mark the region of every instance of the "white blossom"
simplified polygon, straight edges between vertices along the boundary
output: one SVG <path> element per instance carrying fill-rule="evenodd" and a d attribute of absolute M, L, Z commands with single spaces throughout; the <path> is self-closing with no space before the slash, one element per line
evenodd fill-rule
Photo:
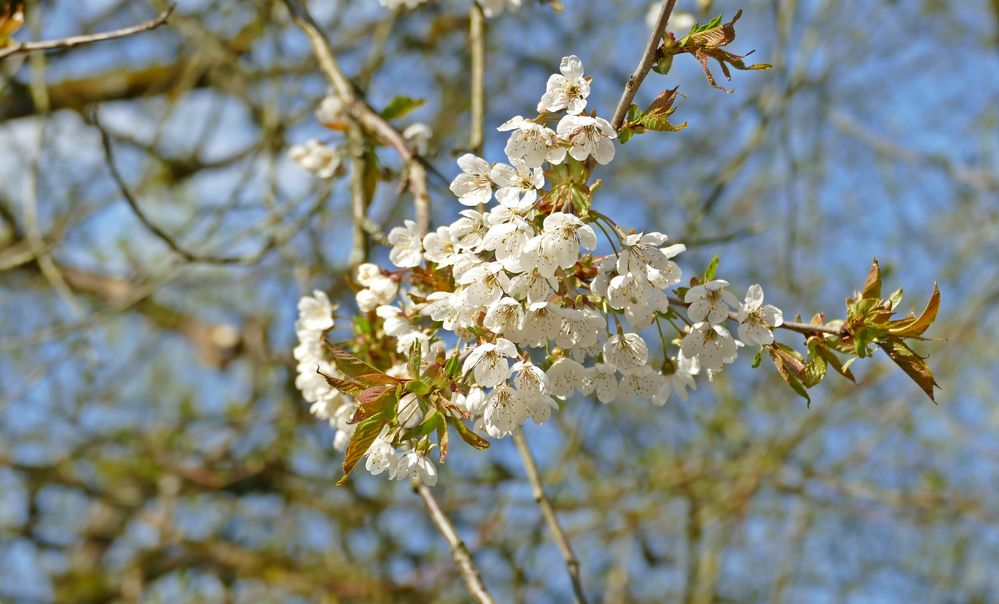
<path fill-rule="evenodd" d="M 764 295 L 762 288 L 759 284 L 753 284 L 748 290 L 744 302 L 740 304 L 737 313 L 739 324 L 739 338 L 748 345 L 770 345 L 774 340 L 772 329 L 778 327 L 783 324 L 783 315 L 781 310 L 772 305 L 763 305 Z"/>
<path fill-rule="evenodd" d="M 605 119 L 598 117 L 566 115 L 559 122 L 556 129 L 558 137 L 567 140 L 571 143 L 568 152 L 571 157 L 579 161 L 583 161 L 592 155 L 599 164 L 606 165 L 614 159 L 615 149 L 612 139 L 617 138 L 617 133 Z"/>
<path fill-rule="evenodd" d="M 578 259 L 580 245 L 589 250 L 596 249 L 596 237 L 592 227 L 584 223 L 576 216 L 560 212 L 556 212 L 547 216 L 543 222 L 543 231 L 541 242 L 541 248 L 545 256 L 551 259 L 556 265 L 566 269 L 572 267 Z"/>
<path fill-rule="evenodd" d="M 529 167 L 521 160 L 513 160 L 513 166 L 501 163 L 492 166 L 490 177 L 497 186 L 496 199 L 501 205 L 518 210 L 526 210 L 532 207 L 537 199 L 537 190 L 544 186 L 543 170 L 539 167 Z"/>
<path fill-rule="evenodd" d="M 589 82 L 583 77 L 583 64 L 575 54 L 562 58 L 560 65 L 560 74 L 552 74 L 547 83 L 546 92 L 542 97 L 537 108 L 539 113 L 547 112 L 552 113 L 565 109 L 568 115 L 579 115 L 586 106 L 586 99 L 590 92 Z"/>
<path fill-rule="evenodd" d="M 429 142 L 432 137 L 432 131 L 430 127 L 423 123 L 418 122 L 408 126 L 403 130 L 402 134 L 405 140 L 409 142 L 417 155 L 423 156 L 427 154 L 429 149 Z"/>
<path fill-rule="evenodd" d="M 324 292 L 315 289 L 312 296 L 303 296 L 298 303 L 299 319 L 301 327 L 310 330 L 322 332 L 331 329 L 334 324 L 332 313 L 335 309 Z"/>
<path fill-rule="evenodd" d="M 522 424 L 527 415 L 527 406 L 522 396 L 513 388 L 506 383 L 502 383 L 492 390 L 486 399 L 483 412 L 483 423 L 489 435 L 495 438 L 502 438 L 510 433 Z"/>
<path fill-rule="evenodd" d="M 452 266 L 457 259 L 458 253 L 456 241 L 449 226 L 441 226 L 436 229 L 436 231 L 429 233 L 423 238 L 424 255 L 427 260 L 436 264 L 440 267 Z"/>
<path fill-rule="evenodd" d="M 490 177 L 491 168 L 488 162 L 470 153 L 467 153 L 458 158 L 457 162 L 462 171 L 451 183 L 449 187 L 452 193 L 458 197 L 460 203 L 467 206 L 486 205 L 492 198 L 492 181 Z"/>
<path fill-rule="evenodd" d="M 424 484 L 428 486 L 432 486 L 436 485 L 438 478 L 437 470 L 434 464 L 427 455 L 414 449 L 403 454 L 396 464 L 394 469 L 394 473 L 389 477 L 399 480 L 403 480 L 415 477 Z"/>
<path fill-rule="evenodd" d="M 483 13 L 488 19 L 501 14 L 505 9 L 511 12 L 516 12 L 522 4 L 522 0 L 475 0 L 478 1 L 483 10 Z"/>
<path fill-rule="evenodd" d="M 335 176 L 342 162 L 340 155 L 335 149 L 323 144 L 315 139 L 310 139 L 303 145 L 294 145 L 288 150 L 289 157 L 305 170 L 321 178 L 327 179 Z"/>
<path fill-rule="evenodd" d="M 626 333 L 622 334 L 616 334 L 608 339 L 603 348 L 604 362 L 626 375 L 641 373 L 648 362 L 648 346 L 642 337 L 636 333 Z"/>
<path fill-rule="evenodd" d="M 707 321 L 714 324 L 719 324 L 728 319 L 730 307 L 737 307 L 739 303 L 737 298 L 725 288 L 730 284 L 724 280 L 713 280 L 690 288 L 684 297 L 684 302 L 689 304 L 687 312 L 689 319 L 693 322 Z"/>
<path fill-rule="evenodd" d="M 472 372 L 477 385 L 484 387 L 494 387 L 504 382 L 510 375 L 511 371 L 508 360 L 517 356 L 516 346 L 510 341 L 504 338 L 498 338 L 495 343 L 483 343 L 474 348 L 465 359 L 462 370 L 463 375 Z"/>
<path fill-rule="evenodd" d="M 738 344 L 726 328 L 705 321 L 696 323 L 690 327 L 690 333 L 684 337 L 681 347 L 683 354 L 687 357 L 696 357 L 701 368 L 711 371 L 718 371 L 726 364 L 734 361 L 737 355 Z"/>
<path fill-rule="evenodd" d="M 505 153 L 511 161 L 517 160 L 521 161 L 530 168 L 541 166 L 545 160 L 552 164 L 561 164 L 564 160 L 567 149 L 558 139 L 555 132 L 543 125 L 517 115 L 497 128 L 500 132 L 513 131 L 505 147 Z"/>
<path fill-rule="evenodd" d="M 546 371 L 549 381 L 551 393 L 556 396 L 567 397 L 571 395 L 573 390 L 581 390 L 586 379 L 586 369 L 579 363 L 569 358 L 560 358 L 554 362 L 550 368 Z"/>
<path fill-rule="evenodd" d="M 391 474 L 395 474 L 395 467 L 399 460 L 396 450 L 391 444 L 390 440 L 386 438 L 384 433 L 378 436 L 368 450 L 365 465 L 366 470 L 373 475 L 379 475 L 387 470 Z"/>
<path fill-rule="evenodd" d="M 523 323 L 525 314 L 520 302 L 510 297 L 503 297 L 493 302 L 489 307 L 483 320 L 483 325 L 494 333 L 516 335 L 520 330 Z"/>
<path fill-rule="evenodd" d="M 416 223 L 411 220 L 404 220 L 404 227 L 396 227 L 391 230 L 388 236 L 388 241 L 392 246 L 390 253 L 390 259 L 394 265 L 403 268 L 409 268 L 417 266 L 422 262 L 422 242 Z"/>

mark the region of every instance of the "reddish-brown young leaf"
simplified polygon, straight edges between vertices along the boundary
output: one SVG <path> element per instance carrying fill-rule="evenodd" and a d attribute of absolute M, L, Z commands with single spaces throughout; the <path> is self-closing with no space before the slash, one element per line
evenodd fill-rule
<path fill-rule="evenodd" d="M 379 413 L 358 424 L 346 448 L 343 466 L 344 476 L 337 482 L 337 486 L 344 484 L 355 466 L 361 460 L 380 433 L 384 424 L 388 421 L 385 413 Z"/>
<path fill-rule="evenodd" d="M 343 393 L 353 396 L 360 394 L 364 389 L 364 385 L 354 381 L 333 376 L 317 368 L 317 373 L 324 377 L 329 385 Z"/>
<path fill-rule="evenodd" d="M 889 324 L 889 332 L 893 335 L 908 337 L 914 337 L 921 336 L 925 331 L 935 320 L 939 310 L 941 297 L 937 283 L 934 283 L 934 289 L 930 299 L 924 309 L 918 317 L 911 314 L 904 319 L 893 321 Z"/>
<path fill-rule="evenodd" d="M 935 404 L 934 388 L 940 388 L 927 364 L 924 357 L 919 356 L 900 339 L 892 339 L 877 343 L 888 355 L 924 392 Z"/>

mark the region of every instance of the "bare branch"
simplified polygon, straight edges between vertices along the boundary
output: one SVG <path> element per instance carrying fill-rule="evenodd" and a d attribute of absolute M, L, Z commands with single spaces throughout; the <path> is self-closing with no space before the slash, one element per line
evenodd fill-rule
<path fill-rule="evenodd" d="M 532 490 L 533 497 L 538 505 L 565 562 L 575 595 L 577 604 L 588 604 L 582 585 L 580 574 L 580 564 L 573 551 L 571 545 L 560 524 L 552 504 L 546 495 L 538 467 L 524 436 L 522 431 L 519 427 L 513 434 L 513 438 L 522 459 Z"/>
<path fill-rule="evenodd" d="M 675 4 L 677 0 L 664 0 L 657 20 L 651 34 L 640 62 L 634 73 L 629 77 L 612 119 L 611 123 L 615 130 L 619 129 L 630 106 L 640 86 L 655 63 L 656 52 Z"/>
<path fill-rule="evenodd" d="M 398 130 L 384 119 L 357 94 L 353 85 L 338 64 L 329 41 L 310 14 L 303 0 L 284 0 L 296 25 L 306 34 L 318 61 L 320 69 L 344 102 L 348 115 L 365 129 L 375 134 L 396 150 L 403 162 L 408 187 L 414 198 L 416 222 L 421 236 L 429 232 L 430 224 L 430 200 L 427 183 L 427 173 L 423 161 Z"/>
<path fill-rule="evenodd" d="M 469 142 L 469 151 L 478 155 L 482 154 L 484 139 L 485 102 L 485 17 L 482 7 L 477 2 L 473 2 L 470 11 L 470 21 L 469 36 L 471 67 L 471 128 Z"/>
<path fill-rule="evenodd" d="M 422 499 L 433 522 L 450 546 L 453 558 L 466 583 L 470 592 L 479 604 L 496 604 L 485 585 L 468 549 L 449 520 L 440 508 L 430 489 L 415 477 L 412 481 L 412 488 Z"/>
<path fill-rule="evenodd" d="M 60 49 L 67 49 L 99 42 L 131 36 L 155 29 L 165 24 L 176 7 L 172 4 L 154 19 L 133 26 L 111 31 L 44 41 L 14 43 L 0 49 L 0 60 L 19 54 L 25 54 L 33 52 Z"/>

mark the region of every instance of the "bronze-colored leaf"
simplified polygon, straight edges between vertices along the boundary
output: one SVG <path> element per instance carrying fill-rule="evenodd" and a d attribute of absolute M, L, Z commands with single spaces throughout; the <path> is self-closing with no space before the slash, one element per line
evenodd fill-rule
<path fill-rule="evenodd" d="M 921 336 L 925 331 L 935 320 L 939 310 L 941 297 L 937 283 L 934 283 L 934 289 L 930 299 L 921 314 L 917 317 L 911 314 L 907 318 L 896 321 L 892 321 L 889 325 L 889 333 L 893 335 L 908 337 L 914 337 Z"/>
<path fill-rule="evenodd" d="M 893 339 L 877 343 L 899 367 L 935 402 L 934 389 L 939 387 L 929 367 L 925 362 L 925 357 L 921 357 L 905 344 L 901 339 Z"/>
<path fill-rule="evenodd" d="M 352 470 L 363 457 L 380 433 L 387 420 L 385 413 L 379 413 L 358 424 L 346 448 L 343 466 L 344 476 L 336 483 L 339 487 L 346 482 Z"/>

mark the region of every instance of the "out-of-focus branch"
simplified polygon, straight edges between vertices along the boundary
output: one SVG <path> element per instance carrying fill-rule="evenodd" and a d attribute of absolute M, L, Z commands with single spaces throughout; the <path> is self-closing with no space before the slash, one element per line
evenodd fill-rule
<path fill-rule="evenodd" d="M 13 43 L 0 49 L 0 61 L 12 56 L 34 52 L 61 49 L 67 49 L 94 43 L 131 36 L 155 29 L 165 24 L 176 6 L 172 4 L 154 19 L 133 26 L 111 31 L 70 37 L 46 41 Z"/>
<path fill-rule="evenodd" d="M 403 161 L 407 185 L 414 198 L 416 222 L 421 236 L 430 231 L 430 200 L 427 183 L 427 173 L 422 160 L 397 129 L 385 120 L 357 94 L 353 85 L 339 66 L 330 43 L 310 14 L 304 2 L 300 0 L 284 0 L 294 22 L 307 36 L 315 54 L 321 70 L 344 103 L 349 117 L 358 122 L 361 127 L 376 135 L 395 150 Z"/>
<path fill-rule="evenodd" d="M 634 73 L 629 77 L 610 124 L 615 130 L 620 128 L 627 112 L 639 88 L 653 66 L 655 62 L 656 52 L 675 4 L 676 0 L 664 0 L 658 17 L 654 26 L 640 62 Z"/>
<path fill-rule="evenodd" d="M 471 112 L 471 125 L 468 151 L 481 156 L 484 141 L 485 101 L 485 16 L 482 8 L 478 2 L 473 2 L 470 11 L 469 42 L 470 46 L 471 80 L 471 92 L 470 96 Z"/>
<path fill-rule="evenodd" d="M 433 522 L 450 546 L 452 555 L 457 566 L 462 575 L 469 590 L 479 604 L 496 604 L 485 585 L 468 549 L 449 520 L 441 509 L 429 487 L 414 477 L 412 484 L 413 489 L 422 499 Z"/>
<path fill-rule="evenodd" d="M 532 490 L 533 496 L 552 534 L 554 540 L 565 562 L 575 595 L 578 604 L 586 604 L 587 602 L 580 575 L 580 564 L 573 551 L 571 545 L 560 524 L 552 504 L 546 495 L 538 467 L 524 436 L 522 430 L 518 428 L 513 434 L 513 438 L 523 462 Z"/>

